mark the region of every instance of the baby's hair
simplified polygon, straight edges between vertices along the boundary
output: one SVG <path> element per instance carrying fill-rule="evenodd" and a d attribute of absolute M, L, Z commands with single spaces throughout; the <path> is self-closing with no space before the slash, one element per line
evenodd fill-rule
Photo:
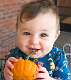
<path fill-rule="evenodd" d="M 24 4 L 24 7 L 23 5 L 20 13 L 20 14 L 17 19 L 17 30 L 18 28 L 18 22 L 24 23 L 23 22 L 23 20 L 28 21 L 34 18 L 40 13 L 44 13 L 49 12 L 50 9 L 55 15 L 56 13 L 57 21 L 58 19 L 57 23 L 58 22 L 57 24 L 59 25 L 59 21 L 58 10 L 53 1 L 54 0 L 37 0 L 35 1 L 34 1 Z M 57 29 L 60 30 L 60 29 L 61 28 Z"/>

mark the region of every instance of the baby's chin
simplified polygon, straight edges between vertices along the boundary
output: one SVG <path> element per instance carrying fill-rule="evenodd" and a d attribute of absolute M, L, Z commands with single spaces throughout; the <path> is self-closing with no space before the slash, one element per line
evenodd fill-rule
<path fill-rule="evenodd" d="M 30 56 L 33 58 L 40 58 L 45 56 L 46 54 L 40 52 L 32 55 Z"/>
<path fill-rule="evenodd" d="M 39 58 L 41 57 L 36 55 L 38 54 L 34 55 L 30 56 L 33 58 Z"/>

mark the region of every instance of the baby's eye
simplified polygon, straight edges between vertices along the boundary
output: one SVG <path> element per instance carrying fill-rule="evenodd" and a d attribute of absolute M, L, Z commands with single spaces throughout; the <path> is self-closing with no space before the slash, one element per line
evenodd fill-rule
<path fill-rule="evenodd" d="M 26 36 L 30 35 L 30 32 L 23 32 L 23 35 L 27 35 Z"/>
<path fill-rule="evenodd" d="M 43 33 L 39 36 L 43 37 L 47 37 L 49 36 L 45 33 Z"/>

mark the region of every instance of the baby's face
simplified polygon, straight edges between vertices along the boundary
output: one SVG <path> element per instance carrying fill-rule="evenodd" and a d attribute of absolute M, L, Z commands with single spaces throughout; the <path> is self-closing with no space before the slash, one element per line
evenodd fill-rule
<path fill-rule="evenodd" d="M 23 22 L 23 23 L 20 22 L 18 26 L 19 26 L 17 34 L 17 46 L 24 52 L 29 55 L 30 55 L 35 58 L 40 57 L 42 57 L 49 53 L 51 50 L 55 41 L 56 40 L 58 35 L 56 31 L 57 23 L 56 24 L 57 20 L 56 22 L 56 16 L 52 13 L 49 12 L 48 14 L 39 14 L 38 16 L 31 20 Z"/>

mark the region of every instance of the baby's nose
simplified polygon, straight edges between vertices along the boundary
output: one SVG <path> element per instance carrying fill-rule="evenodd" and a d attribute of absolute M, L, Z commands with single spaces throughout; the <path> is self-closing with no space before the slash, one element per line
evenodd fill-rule
<path fill-rule="evenodd" d="M 38 45 L 40 41 L 40 39 L 36 36 L 34 37 L 32 37 L 30 41 L 32 43 L 30 44 L 37 45 Z"/>

